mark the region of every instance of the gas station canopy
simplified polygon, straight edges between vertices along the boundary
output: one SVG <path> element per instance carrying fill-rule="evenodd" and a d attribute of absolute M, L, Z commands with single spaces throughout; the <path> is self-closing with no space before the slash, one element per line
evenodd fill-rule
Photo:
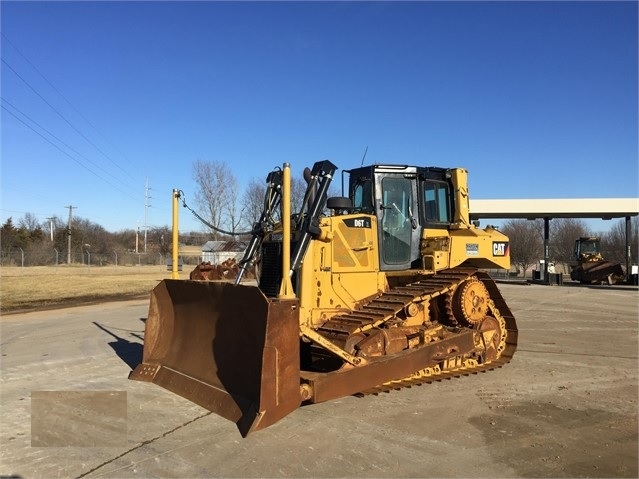
<path fill-rule="evenodd" d="M 509 219 L 514 218 L 525 219 L 548 218 L 593 218 L 608 219 L 635 216 L 639 215 L 639 198 L 584 198 L 578 199 L 565 199 L 470 199 L 470 219 Z"/>

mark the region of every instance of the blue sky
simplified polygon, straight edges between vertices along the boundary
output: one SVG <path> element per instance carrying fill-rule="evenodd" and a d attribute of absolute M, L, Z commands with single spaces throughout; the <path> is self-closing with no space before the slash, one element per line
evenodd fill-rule
<path fill-rule="evenodd" d="M 33 213 L 43 220 L 51 215 L 67 218 L 67 204 L 78 207 L 73 213 L 115 231 L 145 224 L 145 178 L 150 186 L 149 226 L 170 225 L 171 189 L 180 188 L 194 205 L 193 163 L 197 160 L 226 161 L 242 185 L 289 161 L 295 175 L 317 160 L 329 159 L 343 170 L 358 166 L 367 146 L 366 163 L 395 163 L 468 168 L 471 198 L 639 197 L 638 156 L 637 2 L 176 2 L 2 2 L 0 6 L 2 38 L 2 118 L 1 221 Z M 181 207 L 181 230 L 201 230 L 200 225 Z"/>

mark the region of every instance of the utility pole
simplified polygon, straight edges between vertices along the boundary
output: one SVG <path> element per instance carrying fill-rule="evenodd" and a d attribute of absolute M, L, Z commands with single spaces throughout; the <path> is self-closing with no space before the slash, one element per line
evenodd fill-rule
<path fill-rule="evenodd" d="M 47 220 L 49 220 L 50 226 L 50 237 L 52 243 L 54 240 L 53 222 L 54 218 L 52 217 L 48 217 Z"/>
<path fill-rule="evenodd" d="M 136 233 L 135 250 L 136 255 L 139 251 L 139 220 L 137 223 L 136 229 Z"/>
<path fill-rule="evenodd" d="M 144 253 L 148 252 L 147 251 L 147 243 L 148 217 L 149 199 L 151 198 L 149 195 L 149 191 L 150 189 L 148 183 L 148 177 L 146 177 L 145 198 L 145 208 L 144 231 Z"/>
<path fill-rule="evenodd" d="M 76 207 L 71 205 L 67 206 L 64 207 L 69 209 L 69 216 L 67 229 L 68 241 L 68 245 L 67 262 L 69 266 L 71 263 L 71 231 L 72 215 L 73 209 L 78 207 Z"/>

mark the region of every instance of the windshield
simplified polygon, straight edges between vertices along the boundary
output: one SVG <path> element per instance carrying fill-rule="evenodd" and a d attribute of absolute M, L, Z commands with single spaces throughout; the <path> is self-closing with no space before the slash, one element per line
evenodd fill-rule
<path fill-rule="evenodd" d="M 591 254 L 598 253 L 599 251 L 599 242 L 597 241 L 591 240 L 589 241 L 582 241 L 581 246 L 581 254 Z"/>

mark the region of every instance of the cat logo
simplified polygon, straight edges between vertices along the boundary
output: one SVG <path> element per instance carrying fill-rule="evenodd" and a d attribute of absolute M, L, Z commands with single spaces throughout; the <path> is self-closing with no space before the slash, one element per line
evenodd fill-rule
<path fill-rule="evenodd" d="M 493 242 L 493 256 L 507 256 L 509 252 L 509 243 L 507 242 Z"/>

